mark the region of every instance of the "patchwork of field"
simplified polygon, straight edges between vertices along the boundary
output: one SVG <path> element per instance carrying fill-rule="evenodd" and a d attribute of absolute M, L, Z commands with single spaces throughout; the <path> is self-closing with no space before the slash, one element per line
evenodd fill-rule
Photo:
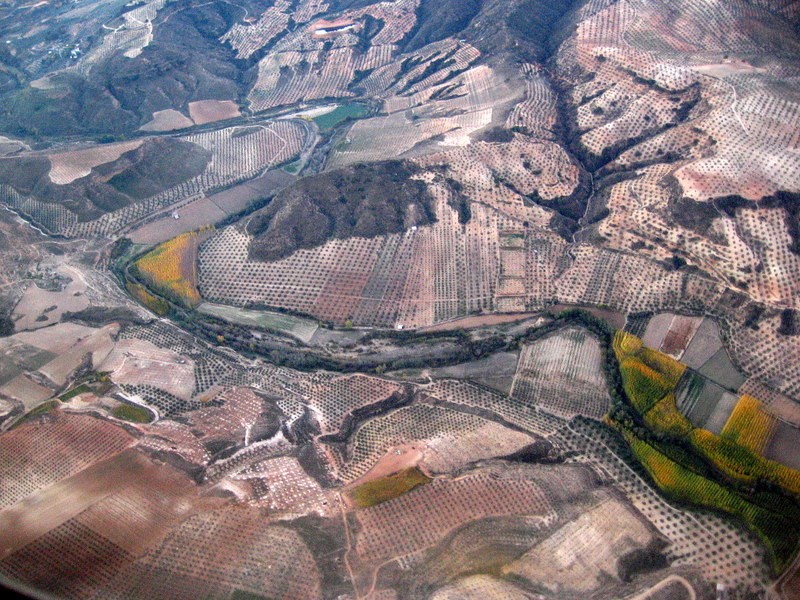
<path fill-rule="evenodd" d="M 204 167 L 186 179 L 160 187 L 156 182 L 140 183 L 137 168 L 149 160 L 148 149 L 167 142 L 150 139 L 85 149 L 49 156 L 36 155 L 32 160 L 49 162 L 48 182 L 53 186 L 38 196 L 36 190 L 0 184 L 0 199 L 15 210 L 25 215 L 50 232 L 73 237 L 108 235 L 168 207 L 175 209 L 221 190 L 260 176 L 276 166 L 290 161 L 298 156 L 308 140 L 308 127 L 301 120 L 285 120 L 230 127 L 177 137 L 170 143 L 195 161 L 207 156 Z M 97 205 L 76 208 L 57 194 L 63 184 L 100 187 L 88 197 L 96 199 Z M 61 193 L 86 194 L 66 187 Z M 173 175 L 166 175 L 165 180 L 174 179 Z M 30 168 L 22 162 L 20 169 Z"/>
<path fill-rule="evenodd" d="M 721 335 L 712 319 L 672 317 L 666 331 L 656 332 L 658 320 L 651 324 L 654 345 L 677 354 L 689 365 L 730 391 L 736 391 L 750 375 L 789 396 L 796 390 L 799 371 L 797 336 L 780 335 L 780 315 L 773 312 L 762 315 L 758 330 L 739 326 L 758 305 L 726 290 L 723 284 L 708 276 L 666 267 L 662 263 L 624 252 L 596 248 L 587 244 L 569 244 L 557 235 L 525 224 L 492 207 L 472 202 L 470 222 L 460 225 L 457 211 L 446 202 L 447 195 L 438 192 L 437 223 L 390 236 L 362 239 L 335 240 L 270 264 L 248 259 L 249 237 L 238 227 L 225 228 L 200 249 L 200 293 L 209 300 L 242 306 L 257 303 L 289 309 L 339 324 L 349 320 L 358 325 L 413 328 L 426 326 L 464 316 L 474 311 L 525 312 L 555 304 L 604 306 L 624 313 L 659 312 L 673 310 L 711 314 L 718 320 L 729 345 L 723 348 Z"/>
<path fill-rule="evenodd" d="M 394 65 L 398 49 L 397 43 L 415 26 L 418 0 L 399 0 L 394 2 L 382 2 L 343 12 L 338 19 L 343 23 L 354 23 L 353 29 L 335 37 L 333 43 L 323 37 L 314 35 L 315 25 L 299 27 L 281 38 L 259 62 L 257 80 L 248 96 L 251 106 L 258 111 L 299 102 L 327 98 L 340 98 L 355 95 L 350 89 L 359 71 L 373 71 Z M 277 36 L 289 20 L 288 2 L 279 2 L 264 13 L 255 24 L 236 27 L 226 34 L 241 56 L 248 56 Z M 376 34 L 371 36 L 366 51 L 361 47 L 357 35 L 362 28 L 365 17 L 382 20 L 384 27 Z M 316 9 L 298 13 L 310 21 L 316 13 Z M 291 18 L 299 18 L 296 12 Z M 245 41 L 241 36 L 248 33 Z"/>
<path fill-rule="evenodd" d="M 684 354 L 688 352 L 688 347 L 698 333 L 703 324 L 703 319 L 695 317 L 687 317 L 670 313 L 661 313 L 650 320 L 642 339 L 647 346 L 681 360 Z M 698 346 L 705 335 L 705 331 L 698 341 Z M 703 364 L 694 367 L 699 368 Z"/>
<path fill-rule="evenodd" d="M 86 365 L 96 369 L 105 361 L 114 348 L 113 338 L 119 330 L 119 325 L 112 324 L 100 329 L 95 329 L 71 323 L 60 323 L 48 328 L 46 337 L 37 332 L 23 332 L 4 339 L 0 345 L 0 397 L 13 407 L 0 418 L 5 425 L 22 412 L 33 410 L 45 401 L 54 397 L 69 381 L 75 371 Z"/>
<path fill-rule="evenodd" d="M 678 409 L 696 426 L 704 428 L 719 435 L 731 414 L 737 401 L 737 396 L 733 393 L 724 389 L 718 384 L 704 377 L 693 372 L 687 372 L 676 392 Z"/>
<path fill-rule="evenodd" d="M 718 326 L 710 319 L 705 319 L 698 328 L 695 334 L 682 355 L 678 358 L 688 366 L 694 369 L 700 369 L 702 366 L 722 349 L 723 345 Z"/>
<path fill-rule="evenodd" d="M 104 533 L 116 544 L 133 555 L 154 542 L 150 527 L 160 525 L 159 521 L 168 521 L 171 512 L 175 518 L 187 509 L 178 505 L 171 507 L 166 503 L 170 500 L 178 500 L 181 492 L 186 492 L 190 487 L 184 475 L 165 466 L 157 467 L 137 451 L 130 449 L 113 456 L 90 463 L 74 475 L 39 490 L 0 514 L 4 522 L 3 559 L 41 539 L 46 540 L 48 532 L 58 528 L 74 518 L 100 535 Z M 153 493 L 152 499 L 145 498 L 149 490 Z M 146 537 L 136 536 L 137 531 Z M 155 512 L 150 518 L 149 511 Z"/>
<path fill-rule="evenodd" d="M 800 489 L 800 472 L 764 458 L 764 451 L 774 430 L 775 420 L 757 398 L 745 395 L 737 401 L 734 395 L 711 404 L 711 414 L 706 410 L 703 428 L 696 427 L 680 414 L 675 391 L 688 372 L 685 366 L 669 357 L 645 347 L 640 339 L 619 330 L 615 335 L 613 346 L 619 364 L 623 388 L 630 403 L 615 405 L 608 418 L 623 435 L 637 458 L 660 489 L 678 499 L 738 516 L 763 537 L 777 570 L 785 568 L 791 560 L 797 543 L 798 525 L 795 502 L 783 496 L 768 497 L 744 488 L 728 488 L 723 485 L 731 479 L 752 484 L 767 478 L 787 491 Z M 643 428 L 633 426 L 630 414 L 643 424 Z M 713 468 L 705 471 L 696 468 L 701 462 Z M 675 444 L 682 446 L 682 451 L 675 452 Z"/>
<path fill-rule="evenodd" d="M 608 498 L 555 532 L 506 568 L 506 572 L 533 581 L 543 581 L 550 590 L 557 593 L 565 590 L 587 592 L 601 587 L 604 582 L 597 576 L 601 573 L 615 573 L 619 557 L 635 549 L 647 547 L 655 537 L 654 533 L 638 513 L 624 503 L 612 498 Z"/>
<path fill-rule="evenodd" d="M 32 458 L 40 475 L 23 479 L 10 471 L 4 481 L 25 481 L 25 488 L 10 490 L 0 520 L 23 512 L 32 519 L 0 561 L 1 572 L 68 595 L 188 597 L 200 588 L 214 595 L 278 593 L 274 572 L 281 572 L 280 597 L 317 597 L 322 586 L 342 576 L 325 556 L 346 557 L 357 590 L 400 585 L 458 595 L 462 589 L 494 590 L 500 583 L 470 570 L 477 567 L 540 582 L 541 569 L 554 569 L 547 581 L 552 593 L 596 589 L 611 573 L 611 584 L 629 592 L 619 558 L 664 542 L 668 560 L 743 590 L 766 580 L 764 553 L 750 535 L 721 518 L 671 507 L 641 477 L 620 439 L 561 405 L 542 391 L 511 397 L 465 381 L 444 380 L 422 387 L 370 376 L 305 373 L 241 361 L 232 353 L 216 351 L 170 325 L 157 322 L 123 327 L 108 357 L 96 365 L 123 394 L 133 396 L 159 413 L 156 423 L 134 425 L 126 431 L 104 419 L 72 412 L 92 401 L 87 397 L 31 419 L 0 437 L 0 448 L 18 442 L 36 446 L 12 454 Z M 592 385 L 605 390 L 598 340 L 586 330 L 570 326 L 524 346 L 517 373 L 533 386 L 573 381 L 580 395 Z M 544 445 L 571 454 L 567 464 L 527 464 L 493 460 Z M 340 505 L 338 484 L 350 491 L 370 481 L 378 503 Z M 425 474 L 410 489 L 387 483 L 409 467 Z M 87 580 L 73 566 L 100 555 L 104 564 Z M 72 432 L 54 436 L 55 426 L 76 429 L 94 444 L 90 453 Z M 313 439 L 294 437 L 309 413 L 314 415 Z M 45 573 L 32 558 L 45 557 L 55 566 Z M 32 350 L 27 369 L 49 358 Z M 175 466 L 154 467 L 150 453 Z M 589 362 L 594 368 L 575 372 L 575 362 Z M 194 473 L 193 478 L 171 474 L 175 467 Z M 724 435 L 740 435 L 733 420 Z M 30 502 L 51 516 L 39 519 Z M 624 494 L 610 491 L 602 482 L 611 483 Z M 72 467 L 63 461 L 76 452 Z M 706 560 L 713 545 L 717 558 Z M 22 463 L 11 469 L 31 469 Z"/>
<path fill-rule="evenodd" d="M 405 599 L 565 598 L 706 599 L 723 587 L 731 598 L 757 597 L 771 585 L 779 600 L 790 600 L 798 577 L 800 399 L 800 109 L 796 2 L 788 0 L 592 0 L 581 2 L 429 0 L 113 1 L 0 6 L 0 28 L 5 34 L 0 147 L 0 201 L 13 212 L 0 219 L 0 332 L 0 410 L 0 573 L 66 598 Z"/>

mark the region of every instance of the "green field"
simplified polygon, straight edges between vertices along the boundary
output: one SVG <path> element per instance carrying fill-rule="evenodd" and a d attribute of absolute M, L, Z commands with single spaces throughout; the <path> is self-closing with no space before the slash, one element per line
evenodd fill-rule
<path fill-rule="evenodd" d="M 368 508 L 400 496 L 421 485 L 428 484 L 432 480 L 416 468 L 408 468 L 397 473 L 381 479 L 365 483 L 354 488 L 349 494 L 355 505 L 360 508 Z"/>
<path fill-rule="evenodd" d="M 297 174 L 300 170 L 303 161 L 298 160 L 284 166 L 283 170 L 291 174 Z"/>
<path fill-rule="evenodd" d="M 149 423 L 152 419 L 152 414 L 145 408 L 128 404 L 122 404 L 112 409 L 112 416 L 113 416 L 119 419 L 135 423 Z"/>
<path fill-rule="evenodd" d="M 351 103 L 347 103 L 339 106 L 332 111 L 314 118 L 313 120 L 317 125 L 322 133 L 329 132 L 345 121 L 349 119 L 353 120 L 362 118 L 368 115 L 370 111 L 367 107 L 361 104 Z"/>
<path fill-rule="evenodd" d="M 197 308 L 198 312 L 236 324 L 255 327 L 287 334 L 304 342 L 308 343 L 318 328 L 318 324 L 312 320 L 276 312 L 252 310 L 204 302 Z"/>
<path fill-rule="evenodd" d="M 81 394 L 92 391 L 90 387 L 84 383 L 70 390 L 59 397 L 62 402 L 67 402 L 73 398 Z"/>
<path fill-rule="evenodd" d="M 60 403 L 58 400 L 51 400 L 45 402 L 18 418 L 9 429 L 17 427 L 22 424 L 41 415 L 48 413 L 58 407 Z"/>

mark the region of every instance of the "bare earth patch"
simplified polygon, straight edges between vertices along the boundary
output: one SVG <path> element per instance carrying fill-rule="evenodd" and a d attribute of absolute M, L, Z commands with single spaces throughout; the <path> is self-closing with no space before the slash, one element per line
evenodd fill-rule
<path fill-rule="evenodd" d="M 32 409 L 37 405 L 53 395 L 53 391 L 33 381 L 26 374 L 21 374 L 0 388 L 0 396 L 10 397 L 23 403 L 26 411 Z"/>
<path fill-rule="evenodd" d="M 118 342 L 101 366 L 99 370 L 112 372 L 112 378 L 116 383 L 136 385 L 148 384 L 168 392 L 178 397 L 186 399 L 191 397 L 195 382 L 193 362 L 169 350 L 159 348 L 147 341 L 131 339 Z"/>
<path fill-rule="evenodd" d="M 74 323 L 59 323 L 58 325 L 48 328 L 46 337 L 40 333 L 32 332 L 22 332 L 14 335 L 12 339 L 58 355 L 64 353 L 81 339 L 95 332 L 97 329 Z"/>
<path fill-rule="evenodd" d="M 177 130 L 193 126 L 195 124 L 190 119 L 178 111 L 173 109 L 168 109 L 161 111 L 157 111 L 153 113 L 153 117 L 151 121 L 140 127 L 140 131 L 147 131 L 160 132 Z"/>
<path fill-rule="evenodd" d="M 60 291 L 49 291 L 30 283 L 21 301 L 16 306 L 12 317 L 15 322 L 15 330 L 20 331 L 38 329 L 58 322 L 65 311 L 77 312 L 89 307 L 89 301 L 85 294 L 86 290 L 86 285 L 80 278 L 78 270 L 66 266 L 57 270 L 59 274 L 73 279 Z"/>
<path fill-rule="evenodd" d="M 423 442 L 405 444 L 392 448 L 365 474 L 352 482 L 349 487 L 357 487 L 365 483 L 381 479 L 405 469 L 417 467 L 422 459 L 427 446 Z"/>
<path fill-rule="evenodd" d="M 123 154 L 141 146 L 145 140 L 141 139 L 115 144 L 108 144 L 85 149 L 51 155 L 49 157 L 52 166 L 49 175 L 50 180 L 57 184 L 62 185 L 68 184 L 82 177 L 89 175 L 93 168 L 116 160 Z"/>
<path fill-rule="evenodd" d="M 235 102 L 228 100 L 221 101 L 217 100 L 204 100 L 200 101 L 192 102 L 188 104 L 190 117 L 196 125 L 201 125 L 222 120 L 234 118 L 241 116 L 239 109 Z"/>
<path fill-rule="evenodd" d="M 114 347 L 114 342 L 112 338 L 119 331 L 119 324 L 110 324 L 100 329 L 92 330 L 92 334 L 77 341 L 74 346 L 62 353 L 38 371 L 58 386 L 66 385 L 70 375 L 83 364 L 88 355 L 92 367 L 96 368 L 108 355 Z"/>

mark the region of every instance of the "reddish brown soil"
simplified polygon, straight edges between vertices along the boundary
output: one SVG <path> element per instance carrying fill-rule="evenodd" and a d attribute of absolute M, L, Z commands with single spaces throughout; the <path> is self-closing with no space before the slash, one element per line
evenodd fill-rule
<path fill-rule="evenodd" d="M 390 449 L 370 470 L 359 478 L 350 483 L 348 487 L 352 488 L 368 482 L 384 478 L 405 469 L 418 466 L 424 455 L 426 448 L 425 444 L 421 442 L 405 444 Z"/>
<path fill-rule="evenodd" d="M 332 272 L 321 292 L 311 313 L 321 318 L 338 324 L 342 324 L 353 317 L 361 300 L 361 296 L 369 278 L 369 273 L 343 272 Z"/>
<path fill-rule="evenodd" d="M 696 330 L 692 321 L 685 319 L 676 320 L 673 323 L 662 344 L 661 352 L 675 356 L 680 355 L 686 348 Z"/>

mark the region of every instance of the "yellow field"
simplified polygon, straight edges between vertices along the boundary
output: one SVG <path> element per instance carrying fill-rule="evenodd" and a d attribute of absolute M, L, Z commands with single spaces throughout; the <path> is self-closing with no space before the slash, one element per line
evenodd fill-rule
<path fill-rule="evenodd" d="M 622 330 L 618 330 L 615 336 L 613 344 L 615 352 L 618 354 L 633 356 L 643 348 L 642 340 L 637 337 Z"/>
<path fill-rule="evenodd" d="M 800 471 L 795 470 L 761 456 L 740 444 L 702 429 L 695 429 L 690 433 L 690 438 L 694 447 L 720 470 L 729 476 L 746 483 L 752 484 L 759 480 L 770 481 L 796 495 L 800 495 Z"/>
<path fill-rule="evenodd" d="M 620 362 L 620 368 L 623 376 L 624 388 L 633 405 L 640 414 L 644 415 L 663 398 L 674 389 L 663 376 L 635 357 L 628 357 Z"/>
<path fill-rule="evenodd" d="M 758 533 L 769 549 L 776 572 L 780 572 L 791 559 L 800 536 L 800 523 L 796 504 L 789 500 L 772 497 L 764 507 L 751 502 L 717 482 L 707 478 L 674 461 L 651 445 L 627 431 L 622 431 L 633 452 L 661 490 L 675 500 L 725 511 L 742 519 Z"/>
<path fill-rule="evenodd" d="M 721 436 L 741 445 L 755 453 L 762 454 L 771 438 L 777 423 L 775 418 L 768 414 L 760 401 L 750 395 L 743 395 L 740 399 L 725 425 L 722 432 Z"/>
<path fill-rule="evenodd" d="M 684 364 L 665 354 L 649 348 L 642 348 L 636 355 L 642 362 L 662 375 L 670 386 L 673 387 L 677 385 L 687 368 Z"/>
<path fill-rule="evenodd" d="M 189 232 L 180 235 L 160 245 L 140 259 L 135 264 L 141 277 L 155 290 L 191 309 L 203 301 L 197 287 L 197 250 L 201 241 L 200 232 Z"/>
<path fill-rule="evenodd" d="M 681 436 L 687 435 L 694 428 L 691 424 L 677 409 L 675 397 L 674 393 L 669 393 L 658 402 L 648 411 L 644 417 L 645 422 L 651 429 L 664 431 L 672 435 Z"/>

